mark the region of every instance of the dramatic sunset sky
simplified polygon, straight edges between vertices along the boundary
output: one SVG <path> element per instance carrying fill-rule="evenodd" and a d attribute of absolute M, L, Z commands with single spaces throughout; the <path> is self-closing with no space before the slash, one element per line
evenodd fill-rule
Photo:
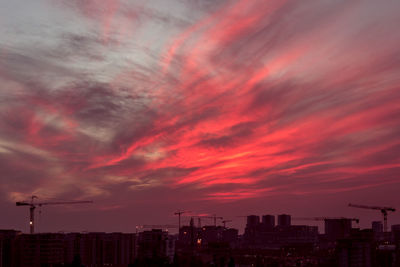
<path fill-rule="evenodd" d="M 73 200 L 93 200 L 95 204 L 43 207 L 41 215 L 37 214 L 37 231 L 135 231 L 135 225 L 177 223 L 176 209 L 188 210 L 195 214 L 215 214 L 234 221 L 228 225 L 243 228 L 245 219 L 237 216 L 288 213 L 298 217 L 323 216 L 359 217 L 361 227 L 369 227 L 372 220 L 381 220 L 380 212 L 346 207 L 348 203 L 400 207 L 400 1 L 299 0 L 55 0 L 0 0 L 0 205 L 1 211 L 0 228 L 28 231 L 28 207 L 15 207 L 15 201 L 26 200 L 32 195 L 39 196 L 38 201 Z M 400 211 L 389 215 L 389 224 L 400 224 Z"/>

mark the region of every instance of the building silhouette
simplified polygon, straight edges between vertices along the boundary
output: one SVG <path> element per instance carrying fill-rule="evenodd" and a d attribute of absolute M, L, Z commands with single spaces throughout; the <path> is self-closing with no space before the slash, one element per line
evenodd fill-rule
<path fill-rule="evenodd" d="M 265 228 L 270 229 L 274 228 L 275 226 L 275 216 L 273 215 L 263 215 L 262 218 L 262 224 Z"/>
<path fill-rule="evenodd" d="M 122 267 L 143 266 L 310 266 L 343 267 L 365 266 L 378 267 L 393 267 L 400 266 L 400 225 L 392 225 L 391 230 L 383 235 L 381 223 L 374 222 L 371 229 L 352 228 L 352 219 L 325 219 L 325 234 L 319 234 L 317 226 L 291 224 L 291 216 L 287 214 L 280 214 L 275 226 L 275 215 L 265 215 L 261 216 L 255 215 L 248 215 L 244 233 L 240 236 L 238 229 L 215 225 L 195 225 L 192 218 L 189 225 L 184 225 L 179 229 L 179 233 L 174 235 L 160 229 L 153 229 L 137 233 L 108 233 L 100 232 L 78 233 L 50 233 L 26 234 L 13 230 L 0 230 L 0 267 L 10 266 L 14 267 L 29 266 L 37 267 L 52 266 L 85 266 L 89 267 L 106 266 Z"/>
<path fill-rule="evenodd" d="M 291 216 L 286 214 L 280 214 L 282 215 L 278 215 L 278 226 L 284 227 L 292 225 L 291 224 Z"/>
<path fill-rule="evenodd" d="M 339 219 L 326 219 L 324 220 L 325 228 L 325 234 L 327 238 L 327 239 L 332 241 L 349 237 L 351 233 L 352 227 L 352 219 L 341 218 Z"/>

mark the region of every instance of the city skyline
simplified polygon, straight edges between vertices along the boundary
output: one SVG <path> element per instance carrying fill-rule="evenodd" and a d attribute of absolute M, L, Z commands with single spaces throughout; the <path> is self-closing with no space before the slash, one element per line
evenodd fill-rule
<path fill-rule="evenodd" d="M 379 222 L 384 230 L 384 220 L 381 208 L 388 209 L 387 215 L 388 221 L 387 230 L 389 233 L 392 225 L 399 225 L 399 223 L 391 220 L 394 213 L 398 209 L 391 207 L 385 207 L 369 206 L 359 205 L 363 208 L 381 214 L 380 218 L 370 221 L 364 221 L 357 216 L 350 217 L 338 216 L 311 216 L 305 217 L 300 215 L 294 216 L 291 214 L 280 213 L 276 214 L 269 213 L 255 214 L 256 213 L 232 217 L 223 217 L 216 214 L 204 213 L 196 213 L 192 211 L 178 210 L 172 214 L 174 215 L 174 221 L 166 220 L 148 222 L 144 217 L 141 224 L 137 225 L 130 225 L 129 229 L 124 231 L 119 230 L 111 231 L 112 232 L 139 233 L 137 232 L 153 229 L 160 229 L 168 231 L 172 234 L 178 233 L 179 227 L 189 226 L 193 220 L 196 227 L 200 225 L 205 226 L 222 226 L 228 228 L 237 229 L 242 235 L 248 221 L 248 218 L 256 216 L 260 223 L 264 216 L 273 216 L 276 224 L 279 224 L 278 216 L 288 216 L 293 218 L 289 224 L 296 225 L 300 225 L 317 226 L 319 234 L 325 234 L 325 229 L 324 224 L 326 220 L 344 219 L 352 221 L 351 225 L 355 229 L 374 229 L 373 224 Z M 30 228 L 31 233 L 50 233 L 51 231 L 42 230 L 43 226 L 41 225 L 42 207 L 53 204 L 61 205 L 76 204 L 92 204 L 92 201 L 53 202 L 35 202 L 36 197 L 32 197 L 31 201 L 17 202 L 17 206 L 28 206 L 33 203 L 35 207 L 33 211 L 35 219 L 33 223 L 31 215 L 26 218 L 25 222 L 27 228 Z M 96 229 L 94 232 L 111 232 L 98 228 L 92 228 L 76 230 L 70 230 L 64 228 L 55 232 L 90 232 Z M 24 229 L 12 229 L 26 233 L 30 232 Z M 51 225 L 56 228 L 61 226 L 56 224 Z M 348 207 L 352 205 L 358 206 L 358 204 L 349 204 Z M 115 222 L 115 225 L 118 229 L 118 222 Z M 34 225 L 35 230 L 31 227 Z M 24 209 L 28 211 L 28 207 Z"/>
<path fill-rule="evenodd" d="M 375 224 L 373 228 L 363 230 L 352 228 L 351 223 L 354 219 L 342 218 L 324 218 L 326 231 L 322 236 L 315 226 L 291 224 L 292 216 L 285 214 L 277 216 L 266 215 L 261 218 L 255 215 L 247 216 L 244 235 L 238 235 L 238 230 L 219 226 L 196 226 L 192 218 L 190 225 L 181 227 L 178 235 L 172 235 L 167 231 L 155 228 L 135 233 L 109 233 L 101 232 L 25 234 L 12 230 L 0 230 L 0 264 L 7 266 L 41 266 L 50 264 L 64 266 L 117 266 L 121 267 L 142 266 L 222 266 L 226 267 L 245 266 L 302 266 L 336 267 L 341 266 L 398 266 L 399 260 L 400 224 L 392 227 L 392 233 L 382 233 L 382 224 Z"/>
<path fill-rule="evenodd" d="M 360 218 L 360 228 L 369 228 L 372 221 L 382 221 L 381 212 L 347 207 L 349 203 L 400 208 L 400 138 L 400 34 L 398 30 L 400 3 L 396 1 L 320 1 L 312 3 L 300 1 L 190 0 L 164 0 L 57 1 L 42 0 L 38 1 L 1 1 L 0 7 L 0 208 L 3 213 L 0 229 L 15 229 L 28 232 L 29 207 L 15 207 L 16 201 L 28 201 L 32 195 L 38 196 L 38 201 L 93 201 L 93 204 L 45 206 L 36 209 L 38 232 L 77 231 L 134 232 L 137 224 L 177 224 L 178 219 L 174 212 L 184 210 L 196 215 L 220 216 L 232 220 L 232 228 L 244 229 L 245 220 L 237 216 L 273 214 L 290 214 L 295 217 L 337 217 Z M 393 212 L 388 215 L 389 226 L 400 223 L 400 212 Z"/>

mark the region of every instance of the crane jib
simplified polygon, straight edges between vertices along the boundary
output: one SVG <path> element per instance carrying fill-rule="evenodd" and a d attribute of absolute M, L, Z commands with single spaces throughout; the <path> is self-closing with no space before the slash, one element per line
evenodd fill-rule
<path fill-rule="evenodd" d="M 35 196 L 30 197 L 32 198 L 31 202 L 22 201 L 16 202 L 16 206 L 30 206 L 29 213 L 30 211 L 29 223 L 30 229 L 30 233 L 33 234 L 34 232 L 35 222 L 34 217 L 34 212 L 37 206 L 41 207 L 43 205 L 57 205 L 74 204 L 78 204 L 93 203 L 93 201 L 75 201 L 55 202 L 33 202 L 35 201 L 33 200 L 38 198 Z"/>

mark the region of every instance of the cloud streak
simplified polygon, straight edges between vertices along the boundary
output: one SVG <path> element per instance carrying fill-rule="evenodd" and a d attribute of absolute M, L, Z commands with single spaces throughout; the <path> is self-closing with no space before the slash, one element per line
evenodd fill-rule
<path fill-rule="evenodd" d="M 162 3 L 156 5 L 111 1 L 106 4 L 95 1 L 70 1 L 50 7 L 59 15 L 76 19 L 65 30 L 52 28 L 51 19 L 28 46 L 26 34 L 8 33 L 0 44 L 0 78 L 3 85 L 0 89 L 0 152 L 2 177 L 0 190 L 13 200 L 23 195 L 39 194 L 50 197 L 107 199 L 116 194 L 129 196 L 129 192 L 152 192 L 160 188 L 183 191 L 190 201 L 230 202 L 271 196 L 329 194 L 380 186 L 397 186 L 400 166 L 399 119 L 400 36 L 397 32 L 399 3 L 393 1 L 385 3 L 337 1 L 312 3 L 272 1 L 224 1 L 215 6 L 209 3 L 200 8 L 197 1 L 175 1 L 177 12 L 173 14 L 166 12 Z M 23 28 L 25 21 L 8 17 L 8 23 Z M 40 40 L 48 37 L 53 40 L 49 43 Z M 121 203 L 109 207 L 121 208 Z"/>

